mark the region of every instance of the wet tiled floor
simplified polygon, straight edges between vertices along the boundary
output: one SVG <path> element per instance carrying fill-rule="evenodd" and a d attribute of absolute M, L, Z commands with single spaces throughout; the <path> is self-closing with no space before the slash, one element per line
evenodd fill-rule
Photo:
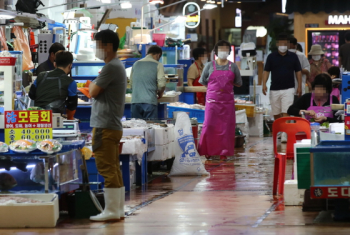
<path fill-rule="evenodd" d="M 303 212 L 300 206 L 284 206 L 282 197 L 278 198 L 272 196 L 272 189 L 274 158 L 272 152 L 272 138 L 251 138 L 245 149 L 238 149 L 234 156 L 225 161 L 216 160 L 210 161 L 202 160 L 211 176 L 185 176 L 168 178 L 165 172 L 156 177 L 145 186 L 133 190 L 126 197 L 126 203 L 129 215 L 124 222 L 112 223 L 91 223 L 87 220 L 61 220 L 56 229 L 14 229 L 0 230 L 0 234 L 34 235 L 39 234 L 55 234 L 59 235 L 78 234 L 143 234 L 156 235 L 189 234 L 193 235 L 216 234 L 312 234 L 350 234 L 349 224 L 331 223 L 324 224 L 315 222 L 320 212 Z M 292 161 L 288 161 L 287 179 L 291 177 Z"/>

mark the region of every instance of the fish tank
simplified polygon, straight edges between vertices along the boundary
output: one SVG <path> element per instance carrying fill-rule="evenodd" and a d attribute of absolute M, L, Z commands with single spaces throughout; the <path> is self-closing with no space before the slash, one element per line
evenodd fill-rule
<path fill-rule="evenodd" d="M 104 61 L 92 61 L 82 62 L 74 61 L 73 64 L 71 72 L 73 77 L 77 79 L 80 77 L 93 77 L 93 78 L 97 77 L 105 64 Z M 125 68 L 125 61 L 121 61 L 123 64 Z M 82 80 L 87 80 L 83 78 L 82 78 Z"/>
<path fill-rule="evenodd" d="M 44 160 L 39 156 L 27 155 L 19 156 L 0 156 L 0 194 L 17 193 L 45 193 L 45 167 Z M 66 154 L 61 154 L 48 158 L 48 180 L 49 192 L 68 192 L 75 189 L 80 185 L 74 183 L 76 182 L 82 182 L 82 174 L 78 167 L 83 164 L 82 160 L 82 156 L 79 151 L 71 151 Z"/>
<path fill-rule="evenodd" d="M 320 144 L 310 149 L 311 155 L 311 186 L 345 186 L 350 185 L 350 141 L 322 141 Z"/>

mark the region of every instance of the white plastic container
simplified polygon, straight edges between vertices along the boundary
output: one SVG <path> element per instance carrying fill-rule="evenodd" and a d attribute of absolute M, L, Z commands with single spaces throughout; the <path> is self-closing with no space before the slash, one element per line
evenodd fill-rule
<path fill-rule="evenodd" d="M 0 211 L 1 217 L 0 224 L 0 228 L 23 228 L 34 227 L 38 228 L 51 227 L 55 227 L 59 216 L 59 209 L 58 194 L 11 194 L 7 195 L 3 194 L 0 196 L 10 196 L 21 197 L 39 200 L 44 201 L 44 203 L 20 203 L 8 205 L 0 205 Z"/>
<path fill-rule="evenodd" d="M 175 142 L 170 142 L 168 145 L 168 159 L 170 159 L 174 157 L 174 147 L 173 143 Z"/>
<path fill-rule="evenodd" d="M 169 144 L 165 144 L 167 145 L 156 145 L 155 147 L 155 151 L 149 152 L 147 160 L 150 161 L 164 161 L 168 159 L 169 153 Z"/>
<path fill-rule="evenodd" d="M 169 143 L 173 142 L 175 141 L 174 126 L 173 124 L 168 124 L 168 131 Z"/>
<path fill-rule="evenodd" d="M 165 145 L 169 143 L 168 129 L 166 128 L 158 127 L 160 128 L 154 128 L 155 130 L 155 145 Z"/>
<path fill-rule="evenodd" d="M 302 205 L 304 201 L 304 197 L 305 189 L 298 189 L 298 187 L 297 180 L 286 180 L 284 184 L 284 204 L 287 206 L 297 206 Z"/>

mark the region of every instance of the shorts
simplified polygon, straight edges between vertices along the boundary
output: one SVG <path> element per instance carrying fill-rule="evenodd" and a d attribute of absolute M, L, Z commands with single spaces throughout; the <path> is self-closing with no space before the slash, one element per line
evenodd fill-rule
<path fill-rule="evenodd" d="M 272 115 L 278 115 L 283 113 L 287 113 L 288 110 L 291 105 L 293 104 L 294 100 L 295 88 L 289 88 L 291 89 L 281 90 L 270 90 L 270 100 L 272 112 Z"/>

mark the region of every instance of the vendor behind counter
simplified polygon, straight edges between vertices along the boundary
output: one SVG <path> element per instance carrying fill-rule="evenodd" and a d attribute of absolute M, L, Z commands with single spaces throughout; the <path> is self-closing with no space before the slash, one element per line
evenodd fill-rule
<path fill-rule="evenodd" d="M 42 72 L 51 71 L 55 69 L 54 64 L 56 58 L 56 54 L 57 52 L 62 50 L 63 52 L 65 49 L 65 47 L 61 44 L 56 42 L 52 44 L 49 50 L 49 56 L 47 60 L 39 65 L 36 70 L 36 75 L 38 75 Z"/>
<path fill-rule="evenodd" d="M 131 114 L 132 118 L 145 119 L 158 119 L 158 99 L 162 98 L 166 85 L 166 81 L 164 71 L 164 66 L 159 61 L 162 55 L 162 50 L 159 46 L 153 45 L 148 50 L 147 55 L 145 58 L 138 61 L 133 65 L 130 77 L 130 82 L 132 89 L 132 97 Z"/>
<path fill-rule="evenodd" d="M 63 114 L 66 110 L 68 120 L 74 120 L 74 116 L 77 106 L 78 101 L 77 92 L 77 86 L 75 81 L 67 75 L 70 71 L 72 67 L 73 60 L 73 56 L 70 52 L 64 51 L 58 51 L 55 56 L 56 58 L 56 67 L 53 71 L 40 73 L 37 78 L 34 82 L 30 89 L 29 93 L 29 97 L 34 101 L 34 105 L 44 109 L 51 110 L 55 113 L 59 113 Z"/>
<path fill-rule="evenodd" d="M 315 77 L 314 83 L 313 81 L 312 86 L 312 93 L 308 93 L 299 98 L 293 105 L 289 107 L 288 112 L 289 115 L 297 116 L 301 116 L 304 111 L 306 119 L 312 122 L 316 122 L 320 123 L 327 122 L 331 123 L 338 122 L 338 117 L 335 116 L 336 111 L 332 112 L 331 105 L 334 104 L 339 104 L 339 101 L 337 97 L 331 95 L 333 87 L 331 77 L 327 74 L 320 74 Z"/>
<path fill-rule="evenodd" d="M 192 53 L 195 60 L 195 62 L 190 66 L 187 74 L 188 86 L 204 86 L 198 82 L 201 76 L 204 66 L 208 61 L 208 56 L 205 49 L 203 48 L 195 48 Z M 197 92 L 196 95 L 196 99 L 198 104 L 204 105 L 205 103 L 205 93 L 201 92 Z"/>

